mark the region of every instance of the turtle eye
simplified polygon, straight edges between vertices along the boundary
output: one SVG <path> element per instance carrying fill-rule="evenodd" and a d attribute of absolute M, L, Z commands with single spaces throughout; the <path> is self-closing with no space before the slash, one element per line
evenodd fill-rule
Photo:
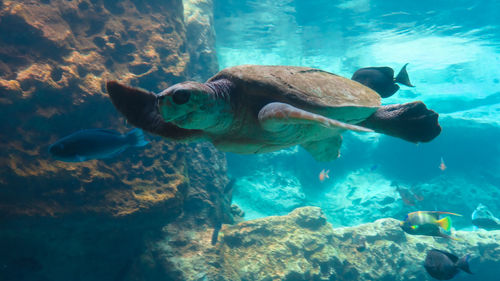
<path fill-rule="evenodd" d="M 189 101 L 191 93 L 187 90 L 177 90 L 179 91 L 175 91 L 172 96 L 172 100 L 175 104 L 180 105 L 187 103 Z"/>

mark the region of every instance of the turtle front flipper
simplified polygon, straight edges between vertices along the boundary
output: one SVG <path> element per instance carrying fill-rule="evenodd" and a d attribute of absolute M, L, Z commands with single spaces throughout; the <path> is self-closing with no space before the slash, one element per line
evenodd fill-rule
<path fill-rule="evenodd" d="M 342 122 L 300 109 L 285 103 L 274 102 L 266 105 L 259 111 L 258 118 L 263 129 L 272 132 L 278 132 L 291 125 L 309 125 L 317 127 L 327 131 L 332 130 L 338 131 L 339 129 L 346 130 L 351 130 L 361 132 L 374 132 L 370 129 Z"/>
<path fill-rule="evenodd" d="M 296 108 L 288 104 L 275 102 L 264 106 L 260 111 L 258 117 L 261 127 L 265 130 L 276 134 L 275 138 L 280 140 L 289 142 L 290 145 L 299 144 L 304 148 L 318 161 L 330 161 L 336 159 L 339 154 L 339 150 L 342 140 L 340 134 L 342 131 L 349 130 L 367 132 L 371 132 L 371 130 L 363 127 L 349 124 Z"/>
<path fill-rule="evenodd" d="M 153 93 L 123 85 L 115 81 L 108 81 L 106 85 L 107 91 L 113 104 L 119 112 L 123 114 L 129 123 L 146 131 L 158 135 L 175 140 L 185 140 L 200 137 L 203 131 L 183 129 L 176 126 L 170 123 L 165 122 L 159 112 L 157 106 L 157 96 Z"/>

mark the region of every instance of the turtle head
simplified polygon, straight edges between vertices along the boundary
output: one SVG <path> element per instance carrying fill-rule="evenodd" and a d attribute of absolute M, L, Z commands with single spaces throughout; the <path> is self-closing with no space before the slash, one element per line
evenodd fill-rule
<path fill-rule="evenodd" d="M 230 106 L 228 101 L 216 93 L 214 89 L 204 84 L 190 81 L 173 85 L 162 92 L 158 96 L 158 108 L 165 122 L 170 122 L 179 127 L 187 129 L 194 129 L 218 131 L 227 128 L 228 124 L 232 119 L 230 116 L 224 116 L 224 114 L 230 112 Z"/>

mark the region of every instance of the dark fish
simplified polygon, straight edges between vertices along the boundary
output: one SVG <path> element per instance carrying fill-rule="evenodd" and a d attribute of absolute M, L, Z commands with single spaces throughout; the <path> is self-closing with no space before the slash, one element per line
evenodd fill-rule
<path fill-rule="evenodd" d="M 371 172 L 375 171 L 378 167 L 378 164 L 375 164 L 371 166 L 370 169 Z"/>
<path fill-rule="evenodd" d="M 471 255 L 466 255 L 460 259 L 456 256 L 450 253 L 445 252 L 440 250 L 433 249 L 428 252 L 426 257 L 424 266 L 427 272 L 434 278 L 440 280 L 448 280 L 454 277 L 458 273 L 460 269 L 470 274 L 474 274 L 470 271 L 468 261 Z"/>
<path fill-rule="evenodd" d="M 413 194 L 410 190 L 405 188 L 401 188 L 400 186 L 397 186 L 396 189 L 398 192 L 405 205 L 411 206 L 415 206 L 416 202 L 415 202 Z"/>
<path fill-rule="evenodd" d="M 448 214 L 452 215 L 461 216 L 461 215 L 453 213 L 448 212 L 430 211 L 416 211 L 408 214 L 404 221 L 400 222 L 400 226 L 406 233 L 414 235 L 419 235 L 436 236 L 453 239 L 457 239 L 445 234 L 441 231 L 441 228 L 447 231 L 451 230 L 451 219 L 447 217 L 441 219 L 439 218 L 440 214 Z"/>
<path fill-rule="evenodd" d="M 500 222 L 497 218 L 497 220 L 495 220 L 491 218 L 476 218 L 478 219 L 473 219 L 472 222 L 473 225 L 479 228 L 482 228 L 486 230 L 500 230 Z"/>
<path fill-rule="evenodd" d="M 472 223 L 474 226 L 488 230 L 500 230 L 500 220 L 493 215 L 484 204 L 479 204 L 472 214 Z"/>
<path fill-rule="evenodd" d="M 413 193 L 414 198 L 418 201 L 423 201 L 425 199 L 423 195 L 422 196 L 421 192 L 417 192 L 413 190 L 409 190 Z"/>
<path fill-rule="evenodd" d="M 410 87 L 414 87 L 411 83 L 405 67 L 409 64 L 405 64 L 400 71 L 398 75 L 394 79 L 394 70 L 389 67 L 370 67 L 362 68 L 356 71 L 353 75 L 351 79 L 360 83 L 370 88 L 378 93 L 382 98 L 386 98 L 391 96 L 398 91 L 400 87 L 396 83 L 402 84 Z"/>
<path fill-rule="evenodd" d="M 129 147 L 140 147 L 145 145 L 148 143 L 144 138 L 142 130 L 138 129 L 134 129 L 123 135 L 115 131 L 100 129 L 89 129 L 79 131 L 61 139 L 56 142 L 49 147 L 49 153 L 58 160 L 68 162 L 79 162 L 96 159 L 110 158 L 122 152 Z"/>

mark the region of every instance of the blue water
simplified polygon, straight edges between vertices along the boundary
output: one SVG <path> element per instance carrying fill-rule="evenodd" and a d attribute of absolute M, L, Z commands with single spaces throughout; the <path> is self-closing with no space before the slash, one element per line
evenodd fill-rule
<path fill-rule="evenodd" d="M 340 270 L 328 277 L 345 280 L 356 261 L 324 261 L 314 251 L 329 248 L 322 244 L 312 250 L 309 237 L 293 236 L 283 245 L 267 245 L 263 238 L 281 233 L 280 219 L 237 225 L 241 221 L 287 214 L 298 207 L 319 206 L 338 235 L 343 227 L 356 226 L 387 218 L 403 220 L 408 213 L 421 210 L 459 213 L 461 217 L 453 216 L 452 236 L 461 229 L 478 238 L 464 249 L 465 241 L 404 235 L 397 225 L 379 226 L 398 233 L 375 237 L 363 230 L 360 237 L 342 237 L 351 253 L 336 253 L 331 255 L 392 259 L 376 249 L 387 240 L 388 250 L 413 264 L 395 264 L 387 272 L 405 277 L 423 271 L 423 248 L 463 248 L 457 255 L 473 253 L 472 276 L 461 273 L 454 280 L 499 280 L 499 262 L 489 255 L 499 248 L 491 231 L 473 229 L 471 215 L 480 203 L 500 219 L 500 1 L 437 0 L 213 0 L 217 58 L 220 69 L 243 64 L 304 66 L 322 69 L 349 78 L 358 69 L 371 66 L 389 66 L 397 73 L 405 63 L 414 88 L 403 86 L 395 95 L 382 101 L 384 105 L 421 101 L 440 114 L 441 134 L 431 142 L 418 145 L 380 134 L 344 132 L 340 158 L 320 163 L 298 146 L 256 156 L 217 152 L 208 144 L 181 144 L 146 132 L 149 145 L 99 159 L 74 163 L 58 161 L 46 151 L 51 143 L 77 130 L 88 128 L 105 128 L 124 132 L 133 128 L 106 97 L 104 81 L 111 78 L 153 92 L 188 79 L 212 75 L 210 31 L 196 37 L 198 29 L 182 23 L 182 1 L 17 1 L 0 1 L 0 87 L 13 93 L 0 93 L 2 136 L 8 137 L 0 154 L 6 171 L 0 181 L 0 280 L 188 280 L 184 275 L 207 281 L 210 273 L 234 274 L 238 271 L 259 271 L 266 258 L 288 251 L 311 264 L 303 264 L 282 260 L 294 281 L 295 266 L 324 271 L 334 264 Z M 241 242 L 249 235 L 251 243 L 229 243 L 229 228 L 240 228 Z M 253 259 L 236 253 L 255 246 L 266 248 Z M 244 211 L 244 218 L 229 210 L 232 203 Z M 330 233 L 318 233 L 323 243 L 331 243 Z M 191 47 L 206 39 L 208 45 L 194 51 Z M 30 3 L 34 10 L 24 11 L 20 2 Z M 416 244 L 415 251 L 403 247 L 407 241 Z M 53 41 L 60 37 L 66 37 L 59 49 Z M 142 30 L 151 18 L 152 29 Z M 391 274 L 379 280 L 395 280 Z M 35 11 L 38 3 L 44 10 Z"/>
<path fill-rule="evenodd" d="M 215 1 L 215 28 L 217 36 L 216 44 L 220 68 L 243 64 L 297 65 L 320 68 L 349 78 L 357 68 L 372 66 L 390 66 L 397 72 L 405 63 L 409 63 L 408 73 L 415 88 L 402 87 L 393 97 L 383 100 L 384 104 L 401 103 L 420 100 L 439 113 L 443 130 L 440 136 L 430 143 L 415 145 L 390 137 L 373 134 L 345 134 L 340 159 L 329 163 L 319 163 L 299 148 L 293 148 L 284 153 L 255 156 L 228 155 L 229 172 L 236 180 L 235 203 L 246 207 L 247 219 L 285 213 L 299 205 L 317 205 L 323 208 L 334 225 L 354 225 L 383 217 L 397 217 L 408 211 L 422 209 L 456 211 L 465 215 L 455 223 L 457 227 L 467 229 L 470 225 L 470 214 L 479 203 L 484 203 L 495 213 L 500 214 L 500 143 L 500 26 L 497 19 L 500 14 L 500 1 L 373 1 L 365 0 L 343 1 L 268 0 L 264 1 Z M 424 199 L 413 206 L 404 205 L 394 188 L 396 183 L 423 195 Z M 330 169 L 331 178 L 323 182 L 318 181 L 318 175 L 322 169 Z M 270 198 L 267 192 L 281 194 L 286 202 L 276 203 L 280 196 Z M 369 201 L 389 202 L 391 197 L 397 201 L 387 205 L 373 204 Z M 438 168 L 442 157 L 447 167 L 444 172 Z"/>
<path fill-rule="evenodd" d="M 228 154 L 228 171 L 236 183 L 232 201 L 245 211 L 246 219 L 285 214 L 297 207 L 307 205 L 320 206 L 334 226 L 352 226 L 387 217 L 402 219 L 406 213 L 419 210 L 436 210 L 460 213 L 464 217 L 452 218 L 455 229 L 472 230 L 470 215 L 479 203 L 486 204 L 494 214 L 500 215 L 500 63 L 500 1 L 419 1 L 357 0 L 350 1 L 300 0 L 232 1 L 215 1 L 215 24 L 217 49 L 220 68 L 243 64 L 296 65 L 320 68 L 349 78 L 359 68 L 371 66 L 390 66 L 397 72 L 405 63 L 409 63 L 408 73 L 415 88 L 402 87 L 393 97 L 383 100 L 384 104 L 401 103 L 420 100 L 440 113 L 441 135 L 430 143 L 415 145 L 395 138 L 373 134 L 345 134 L 340 158 L 330 163 L 317 163 L 308 153 L 297 147 L 268 155 L 248 156 Z M 455 280 L 493 280 L 495 273 L 487 273 L 494 265 L 484 265 L 479 279 L 464 274 L 457 276 Z M 395 186 L 409 190 L 420 197 L 411 204 L 405 203 Z M 323 169 L 330 169 L 330 178 L 322 182 L 318 176 Z M 447 168 L 443 171 L 439 168 L 441 157 Z"/>

